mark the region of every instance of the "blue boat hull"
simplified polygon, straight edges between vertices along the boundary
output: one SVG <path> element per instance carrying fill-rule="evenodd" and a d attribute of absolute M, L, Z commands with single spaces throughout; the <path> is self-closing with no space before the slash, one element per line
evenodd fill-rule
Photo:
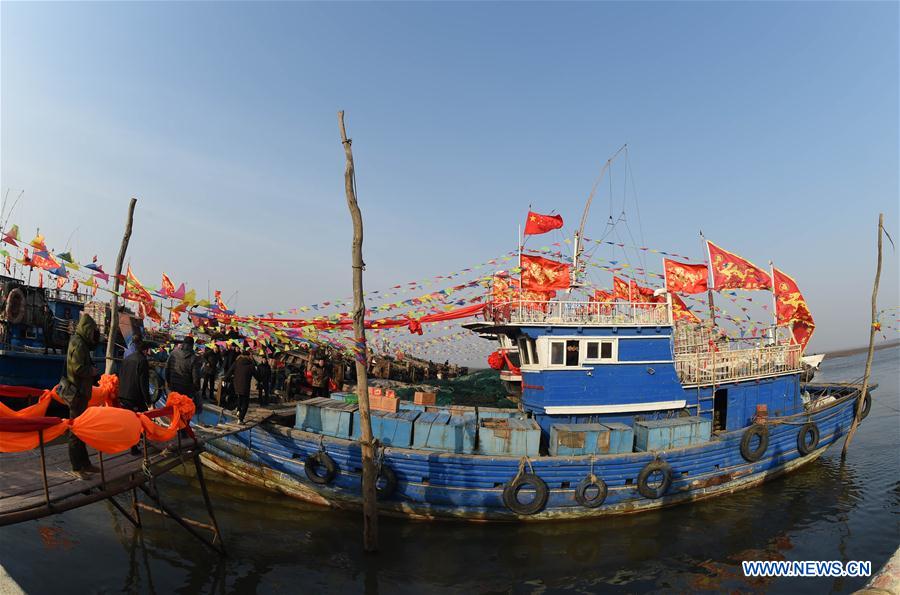
<path fill-rule="evenodd" d="M 761 460 L 750 463 L 742 457 L 740 447 L 743 430 L 725 433 L 704 444 L 673 450 L 597 456 L 555 457 L 536 457 L 525 462 L 525 468 L 542 478 L 550 490 L 546 506 L 537 514 L 521 515 L 508 510 L 502 499 L 504 486 L 519 473 L 521 458 L 455 454 L 385 447 L 382 459 L 398 476 L 396 491 L 378 504 L 384 514 L 414 518 L 507 521 L 530 521 L 568 519 L 635 513 L 721 495 L 754 486 L 812 462 L 849 430 L 854 414 L 855 397 L 843 397 L 821 410 L 778 420 L 769 426 L 769 443 Z M 356 441 L 333 438 L 267 423 L 210 443 L 203 459 L 208 466 L 240 480 L 311 502 L 338 508 L 360 508 L 361 450 Z M 637 487 L 640 470 L 658 458 L 672 466 L 672 483 L 663 496 L 653 499 L 642 496 Z M 338 471 L 330 485 L 319 485 L 308 480 L 304 470 L 305 458 L 323 449 L 336 463 Z M 575 486 L 592 473 L 608 484 L 608 496 L 602 505 L 593 509 L 581 506 L 575 498 Z M 813 421 L 821 432 L 817 448 L 804 456 L 798 450 L 798 434 L 802 425 Z M 212 407 L 203 413 L 204 423 L 217 423 L 220 413 Z"/>

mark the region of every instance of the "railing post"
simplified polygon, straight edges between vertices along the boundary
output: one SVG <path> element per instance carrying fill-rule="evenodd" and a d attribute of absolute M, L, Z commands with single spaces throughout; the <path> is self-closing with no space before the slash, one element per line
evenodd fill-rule
<path fill-rule="evenodd" d="M 50 507 L 50 503 L 49 488 L 46 467 L 45 452 L 43 432 L 43 428 L 38 431 L 39 435 L 39 439 L 43 485 L 44 493 L 47 506 Z"/>

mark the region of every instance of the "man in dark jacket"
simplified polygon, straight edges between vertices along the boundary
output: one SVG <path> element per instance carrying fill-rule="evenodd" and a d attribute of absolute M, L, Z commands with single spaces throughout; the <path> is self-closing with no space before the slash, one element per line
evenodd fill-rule
<path fill-rule="evenodd" d="M 226 371 L 225 378 L 232 380 L 235 393 L 237 394 L 238 402 L 239 422 L 243 424 L 249 405 L 249 400 L 251 381 L 256 372 L 253 360 L 249 354 L 249 350 L 245 350 L 241 355 L 239 355 L 230 368 Z"/>
<path fill-rule="evenodd" d="M 205 399 L 208 391 L 210 401 L 215 397 L 215 382 L 220 360 L 217 346 L 214 345 L 205 349 L 203 353 L 203 365 L 201 369 L 202 377 L 201 394 Z"/>
<path fill-rule="evenodd" d="M 195 415 L 199 416 L 202 412 L 203 397 L 200 393 L 200 369 L 201 363 L 194 351 L 194 337 L 188 336 L 183 340 L 182 344 L 174 349 L 168 359 L 166 367 L 166 379 L 168 390 L 180 393 L 191 398 L 195 404 Z"/>
<path fill-rule="evenodd" d="M 310 374 L 310 383 L 313 388 L 313 394 L 317 397 L 328 397 L 330 394 L 328 383 L 329 379 L 328 368 L 328 360 L 326 355 L 324 349 L 320 348 L 311 353 L 308 370 Z"/>
<path fill-rule="evenodd" d="M 99 343 L 100 337 L 96 323 L 90 315 L 82 313 L 74 333 L 69 340 L 66 362 L 66 373 L 60 382 L 60 395 L 69 405 L 70 419 L 74 419 L 86 410 L 91 396 L 93 383 L 97 372 L 92 363 L 91 352 Z M 80 474 L 94 473 L 100 470 L 91 463 L 85 444 L 69 431 L 68 444 L 69 458 L 73 471 Z"/>
<path fill-rule="evenodd" d="M 226 409 L 233 409 L 236 407 L 234 386 L 232 381 L 223 376 L 222 389 L 222 394 L 223 400 L 222 406 Z M 233 365 L 238 355 L 238 352 L 234 345 L 229 343 L 224 351 L 222 355 L 222 366 L 223 372 L 227 372 Z"/>
<path fill-rule="evenodd" d="M 146 350 L 148 346 L 144 344 L 141 338 L 137 335 L 132 342 L 133 352 L 123 359 L 119 372 L 119 402 L 122 407 L 137 412 L 146 411 L 150 405 L 149 382 L 149 365 L 146 355 Z M 131 447 L 131 454 L 139 455 L 140 451 L 136 445 Z"/>
<path fill-rule="evenodd" d="M 260 405 L 264 406 L 268 404 L 270 393 L 270 386 L 272 374 L 272 371 L 267 359 L 263 358 L 261 362 L 257 367 L 257 375 L 256 373 L 259 401 Z"/>

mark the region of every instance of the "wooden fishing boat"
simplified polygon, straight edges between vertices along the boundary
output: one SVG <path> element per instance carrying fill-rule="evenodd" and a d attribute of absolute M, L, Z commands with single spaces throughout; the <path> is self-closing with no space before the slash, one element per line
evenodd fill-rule
<path fill-rule="evenodd" d="M 812 462 L 849 430 L 858 399 L 864 398 L 863 417 L 869 412 L 870 397 L 853 384 L 801 384 L 800 346 L 791 343 L 767 344 L 763 338 L 752 344 L 705 349 L 703 332 L 673 324 L 671 304 L 570 302 L 562 301 L 538 304 L 519 303 L 498 313 L 488 306 L 480 328 L 514 337 L 521 357 L 522 397 L 519 410 L 423 407 L 373 417 L 378 440 L 379 509 L 386 514 L 416 518 L 512 521 L 570 519 L 639 512 L 720 495 L 755 486 Z M 361 464 L 359 443 L 354 438 L 354 405 L 316 398 L 285 409 L 266 423 L 209 444 L 204 463 L 234 478 L 312 502 L 344 509 L 361 506 Z M 233 421 L 232 416 L 216 407 L 206 407 L 201 421 L 208 424 Z"/>

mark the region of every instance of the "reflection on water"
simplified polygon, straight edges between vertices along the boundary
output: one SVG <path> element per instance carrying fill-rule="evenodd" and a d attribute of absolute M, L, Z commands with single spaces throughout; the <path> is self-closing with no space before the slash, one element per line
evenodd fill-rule
<path fill-rule="evenodd" d="M 79 592 L 117 591 L 151 593 L 356 592 L 376 593 L 581 591 L 720 591 L 847 592 L 860 587 L 864 579 L 747 579 L 742 576 L 740 560 L 871 560 L 877 569 L 899 544 L 897 520 L 900 509 L 900 427 L 898 382 L 900 349 L 878 351 L 873 372 L 879 385 L 871 414 L 856 437 L 846 464 L 840 462 L 840 445 L 833 446 L 819 461 L 787 477 L 730 496 L 660 511 L 588 522 L 495 525 L 409 522 L 383 519 L 380 525 L 381 554 L 362 555 L 360 515 L 326 510 L 252 488 L 206 472 L 216 510 L 230 556 L 221 560 L 172 522 L 144 511 L 145 529 L 137 531 L 108 504 L 99 504 L 54 518 L 0 529 L 0 563 L 27 592 L 59 592 L 77 587 Z M 170 476 L 161 483 L 162 496 L 193 519 L 206 520 L 202 501 L 191 476 Z M 821 379 L 853 378 L 859 376 L 865 357 L 855 356 L 824 363 Z"/>

